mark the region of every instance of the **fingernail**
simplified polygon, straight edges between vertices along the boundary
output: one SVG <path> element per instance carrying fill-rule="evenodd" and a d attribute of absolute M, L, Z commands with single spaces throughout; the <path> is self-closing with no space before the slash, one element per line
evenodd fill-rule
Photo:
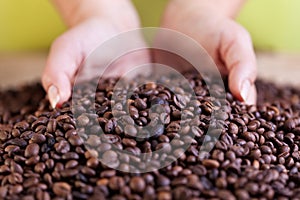
<path fill-rule="evenodd" d="M 52 85 L 48 88 L 48 95 L 51 106 L 54 109 L 55 108 L 60 99 L 58 90 L 56 86 Z"/>
<path fill-rule="evenodd" d="M 240 90 L 241 92 L 241 96 L 243 100 L 244 101 L 246 102 L 247 101 L 251 86 L 251 84 L 249 80 L 245 80 L 245 82 L 244 80 L 241 86 L 241 90 Z"/>

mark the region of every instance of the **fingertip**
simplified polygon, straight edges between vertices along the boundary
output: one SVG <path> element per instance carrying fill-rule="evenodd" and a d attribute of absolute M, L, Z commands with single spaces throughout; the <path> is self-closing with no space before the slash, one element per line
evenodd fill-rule
<path fill-rule="evenodd" d="M 250 94 L 248 93 L 250 93 L 251 83 L 248 79 L 244 80 L 241 84 L 239 92 L 240 90 L 240 94 L 239 94 L 242 100 L 245 101 L 247 100 Z"/>
<path fill-rule="evenodd" d="M 43 87 L 47 93 L 50 103 L 52 108 L 59 107 L 66 101 L 70 98 L 71 94 L 71 81 L 67 76 L 62 73 L 58 74 L 54 77 L 53 74 L 46 70 L 43 75 L 42 78 L 42 83 Z"/>
<path fill-rule="evenodd" d="M 257 93 L 255 84 L 252 84 L 249 90 L 248 96 L 246 100 L 245 98 L 245 103 L 249 105 L 256 105 L 257 97 Z"/>
<path fill-rule="evenodd" d="M 241 79 L 241 76 L 236 76 L 238 75 L 234 73 L 230 73 L 229 76 L 229 89 L 233 95 L 234 96 L 240 101 L 244 102 L 247 104 L 251 105 L 255 105 L 256 103 L 256 99 L 257 97 L 255 84 L 253 80 L 249 78 L 245 77 L 246 78 Z"/>

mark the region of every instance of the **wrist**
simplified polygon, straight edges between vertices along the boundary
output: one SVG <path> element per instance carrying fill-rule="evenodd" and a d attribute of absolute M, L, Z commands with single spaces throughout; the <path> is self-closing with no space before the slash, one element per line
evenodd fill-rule
<path fill-rule="evenodd" d="M 184 8 L 188 7 L 188 9 L 195 10 L 200 13 L 204 12 L 208 12 L 212 14 L 215 14 L 224 16 L 232 18 L 235 18 L 239 12 L 246 0 L 229 0 L 231 1 L 225 0 L 189 0 L 188 3 L 186 1 L 180 0 L 171 0 L 169 4 L 171 5 L 175 5 L 176 7 L 181 9 Z"/>
<path fill-rule="evenodd" d="M 140 24 L 138 16 L 130 0 L 106 1 L 108 0 L 74 0 L 70 1 L 60 0 L 52 0 L 58 11 L 61 14 L 62 18 L 67 26 L 70 27 L 76 26 L 84 21 L 91 19 L 102 19 L 106 20 L 116 26 L 122 30 L 126 30 L 135 28 L 139 27 Z"/>

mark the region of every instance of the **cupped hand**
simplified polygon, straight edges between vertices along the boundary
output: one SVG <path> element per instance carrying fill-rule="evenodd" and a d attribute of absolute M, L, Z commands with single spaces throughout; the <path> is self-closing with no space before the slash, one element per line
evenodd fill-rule
<path fill-rule="evenodd" d="M 200 3 L 196 5 L 191 2 L 189 3 L 182 1 L 173 1 L 168 6 L 163 17 L 161 26 L 165 28 L 176 30 L 192 38 L 202 45 L 215 62 L 221 73 L 228 75 L 229 85 L 230 90 L 236 98 L 249 104 L 256 104 L 256 89 L 254 84 L 256 77 L 256 59 L 251 39 L 248 32 L 241 26 L 228 16 L 223 13 L 215 6 L 207 6 Z"/>
<path fill-rule="evenodd" d="M 95 49 L 104 42 L 123 32 L 139 27 L 138 19 L 124 21 L 120 20 L 116 24 L 116 20 L 112 20 L 106 16 L 96 17 L 91 17 L 80 21 L 80 23 L 74 25 L 67 31 L 55 40 L 52 45 L 50 51 L 42 77 L 42 83 L 44 88 L 47 92 L 50 102 L 53 108 L 59 106 L 70 98 L 72 89 L 72 85 L 77 72 L 80 66 Z M 145 52 L 137 52 L 126 55 L 119 59 L 113 67 L 114 70 L 105 71 L 104 76 L 117 76 L 130 70 L 134 66 L 150 61 L 149 55 Z M 143 42 L 142 38 L 137 37 L 136 40 Z M 103 54 L 107 54 L 109 52 L 103 52 Z M 101 63 L 96 63 L 100 66 L 101 66 Z"/>

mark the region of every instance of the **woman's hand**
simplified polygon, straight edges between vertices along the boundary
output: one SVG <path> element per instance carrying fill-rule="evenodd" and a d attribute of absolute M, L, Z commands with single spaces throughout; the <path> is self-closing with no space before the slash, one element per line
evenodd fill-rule
<path fill-rule="evenodd" d="M 166 9 L 165 13 L 163 17 L 161 26 L 167 28 L 175 30 L 185 34 L 192 38 L 205 48 L 209 55 L 213 58 L 219 69 L 224 74 L 228 74 L 229 80 L 229 88 L 235 97 L 250 104 L 256 104 L 256 89 L 254 83 L 256 76 L 256 59 L 252 45 L 252 42 L 248 32 L 231 18 L 242 4 L 241 0 L 226 1 L 214 0 L 210 1 L 204 0 L 192 0 L 188 1 L 174 0 L 169 3 Z"/>
<path fill-rule="evenodd" d="M 72 89 L 72 84 L 77 71 L 80 66 L 90 53 L 102 43 L 117 35 L 122 32 L 138 28 L 139 24 L 138 16 L 129 0 L 112 1 L 102 0 L 84 0 L 86 1 L 77 0 L 69 1 L 59 0 L 54 1 L 54 2 L 66 23 L 70 29 L 60 36 L 53 42 L 45 67 L 42 78 L 43 87 L 47 92 L 51 105 L 54 108 L 70 98 Z M 133 66 L 143 63 L 149 59 L 147 53 L 142 52 L 137 54 L 130 54 L 123 57 L 119 60 L 118 70 L 111 70 L 112 73 L 104 75 L 120 75 L 129 70 Z M 142 40 L 142 38 L 136 38 L 136 40 Z"/>

